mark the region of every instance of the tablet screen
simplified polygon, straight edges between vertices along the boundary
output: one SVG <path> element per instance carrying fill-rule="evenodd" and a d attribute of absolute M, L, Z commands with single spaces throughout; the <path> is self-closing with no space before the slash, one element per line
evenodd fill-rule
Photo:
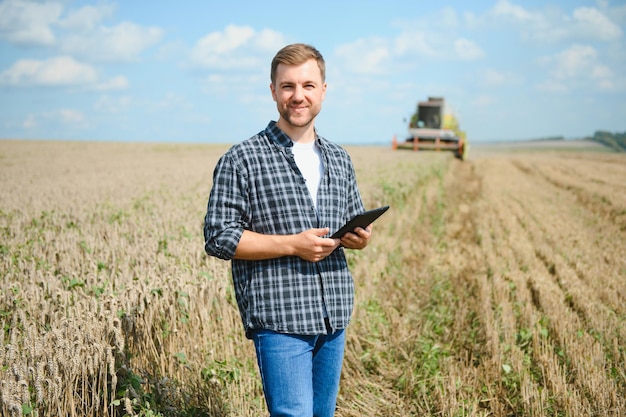
<path fill-rule="evenodd" d="M 357 227 L 365 228 L 372 223 L 379 217 L 389 209 L 389 206 L 385 206 L 370 210 L 365 212 L 354 217 L 349 221 L 341 228 L 332 235 L 331 238 L 341 238 L 344 234 L 348 232 L 352 232 Z"/>

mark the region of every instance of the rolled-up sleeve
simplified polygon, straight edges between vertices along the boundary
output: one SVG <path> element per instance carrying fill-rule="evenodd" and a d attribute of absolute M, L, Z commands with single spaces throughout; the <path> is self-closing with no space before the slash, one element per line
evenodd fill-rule
<path fill-rule="evenodd" d="M 230 154 L 226 153 L 218 162 L 213 173 L 213 184 L 207 206 L 207 211 L 204 222 L 205 251 L 209 255 L 228 260 L 233 258 L 244 229 L 248 228 L 248 204 L 245 175 L 237 168 Z"/>

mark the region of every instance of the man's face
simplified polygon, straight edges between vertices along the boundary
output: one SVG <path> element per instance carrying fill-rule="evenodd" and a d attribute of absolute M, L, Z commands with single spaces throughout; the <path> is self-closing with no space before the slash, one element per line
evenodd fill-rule
<path fill-rule="evenodd" d="M 321 104 L 325 96 L 326 86 L 322 79 L 319 67 L 314 59 L 311 59 L 300 65 L 291 65 L 279 64 L 276 70 L 275 84 L 270 84 L 271 93 L 281 117 L 289 126 L 300 128 L 310 126 L 321 109 Z"/>

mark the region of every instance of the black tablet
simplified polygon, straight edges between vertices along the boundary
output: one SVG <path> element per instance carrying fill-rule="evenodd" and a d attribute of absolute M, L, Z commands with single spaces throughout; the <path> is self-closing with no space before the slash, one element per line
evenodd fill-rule
<path fill-rule="evenodd" d="M 358 227 L 365 228 L 372 223 L 379 217 L 389 209 L 389 206 L 384 206 L 378 208 L 367 211 L 354 217 L 349 221 L 341 228 L 332 235 L 331 238 L 341 238 L 345 233 L 354 231 L 354 229 Z"/>

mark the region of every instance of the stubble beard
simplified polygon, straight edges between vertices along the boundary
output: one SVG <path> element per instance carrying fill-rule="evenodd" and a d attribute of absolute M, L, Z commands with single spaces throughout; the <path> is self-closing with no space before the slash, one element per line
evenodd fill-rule
<path fill-rule="evenodd" d="M 316 111 L 309 107 L 309 112 L 310 110 L 309 116 L 305 119 L 300 119 L 296 116 L 295 118 L 290 112 L 289 107 L 280 110 L 281 118 L 285 120 L 290 126 L 300 128 L 306 127 L 310 126 L 315 118 L 319 112 L 319 110 Z"/>

